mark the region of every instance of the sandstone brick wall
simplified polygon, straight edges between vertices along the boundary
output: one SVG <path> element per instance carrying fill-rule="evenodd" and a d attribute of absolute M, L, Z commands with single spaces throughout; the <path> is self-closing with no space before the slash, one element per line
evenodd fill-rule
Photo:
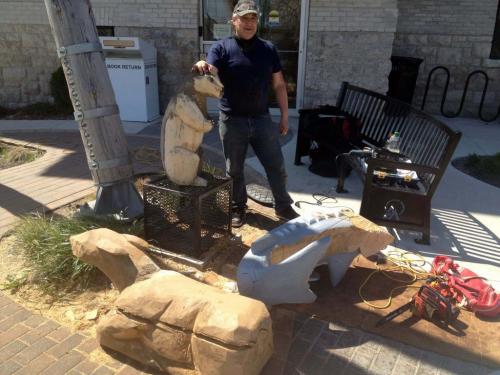
<path fill-rule="evenodd" d="M 311 0 L 307 52 L 304 107 L 309 107 L 321 104 L 334 104 L 341 82 L 345 80 L 382 93 L 387 93 L 387 78 L 391 68 L 390 59 L 398 17 L 397 0 Z"/>
<path fill-rule="evenodd" d="M 198 58 L 198 0 L 93 0 L 92 3 L 97 25 L 115 26 L 115 36 L 139 36 L 154 44 L 158 51 L 158 67 L 160 94 L 160 106 L 163 111 L 170 97 L 189 75 L 190 66 Z M 28 104 L 39 101 L 51 101 L 49 84 L 50 76 L 60 65 L 55 52 L 55 46 L 48 22 L 47 15 L 43 1 L 34 1 L 19 0 L 15 1 L 0 1 L 0 105 L 14 107 Z"/>
<path fill-rule="evenodd" d="M 431 69 L 439 65 L 445 66 L 450 70 L 451 79 L 445 110 L 457 112 L 467 76 L 471 72 L 478 69 L 486 71 L 491 78 L 484 112 L 489 118 L 500 104 L 500 60 L 490 60 L 490 54 L 498 3 L 498 0 L 398 0 L 399 16 L 393 54 L 425 59 L 420 68 L 414 100 L 415 105 L 420 106 L 428 74 Z M 464 110 L 465 115 L 477 115 L 478 106 L 481 96 L 484 80 L 477 76 L 471 83 Z M 441 73 L 434 76 L 427 101 L 426 110 L 434 113 L 438 112 L 445 80 Z"/>

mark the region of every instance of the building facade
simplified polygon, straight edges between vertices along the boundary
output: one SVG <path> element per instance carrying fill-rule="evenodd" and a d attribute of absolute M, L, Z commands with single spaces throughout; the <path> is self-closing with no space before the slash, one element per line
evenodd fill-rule
<path fill-rule="evenodd" d="M 484 114 L 489 115 L 495 112 L 500 100 L 500 60 L 493 58 L 494 38 L 498 7 L 498 0 L 289 0 L 283 1 L 261 0 L 261 36 L 275 42 L 282 58 L 291 96 L 291 107 L 304 108 L 324 104 L 334 104 L 341 82 L 346 81 L 386 94 L 392 55 L 422 58 L 413 104 L 420 106 L 428 74 L 435 66 L 442 65 L 450 70 L 451 76 L 446 108 L 454 112 L 458 107 L 467 75 L 474 70 L 484 70 L 489 76 L 489 88 L 485 99 Z M 209 47 L 213 40 L 230 32 L 227 24 L 234 1 L 228 0 L 91 0 L 97 25 L 112 30 L 115 36 L 138 36 L 153 44 L 157 49 L 160 108 L 164 109 L 169 99 L 190 76 L 190 67 Z M 51 75 L 60 65 L 55 52 L 55 47 L 43 1 L 16 0 L 10 1 L 0 0 L 0 106 L 15 107 L 33 103 L 51 101 L 49 82 Z M 465 113 L 473 115 L 482 99 L 483 77 L 474 76 L 471 82 L 465 105 Z M 432 112 L 438 111 L 445 77 L 439 72 L 431 81 L 426 109 Z"/>
<path fill-rule="evenodd" d="M 450 70 L 450 83 L 444 110 L 448 112 L 454 112 L 458 110 L 468 75 L 474 71 L 479 70 L 486 72 L 490 80 L 483 111 L 486 117 L 491 117 L 495 114 L 500 103 L 500 56 L 491 59 L 492 51 L 500 45 L 494 38 L 499 2 L 494 0 L 398 0 L 398 20 L 393 51 L 393 55 L 411 56 L 423 59 L 417 84 L 414 103 L 420 105 L 429 73 L 435 66 L 444 66 Z M 478 108 L 481 98 L 485 80 L 479 75 L 474 75 L 471 79 L 467 96 L 464 105 L 464 115 L 477 116 Z M 439 110 L 446 76 L 441 71 L 433 75 L 425 109 L 434 113 Z"/>

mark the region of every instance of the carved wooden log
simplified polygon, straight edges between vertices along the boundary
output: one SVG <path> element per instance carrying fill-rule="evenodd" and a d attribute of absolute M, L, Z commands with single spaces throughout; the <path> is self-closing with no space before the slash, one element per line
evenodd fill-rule
<path fill-rule="evenodd" d="M 97 267 L 108 277 L 116 288 L 121 291 L 135 282 L 143 279 L 155 272 L 159 271 L 159 267 L 143 252 L 150 246 L 147 242 L 138 237 L 124 234 L 120 234 L 105 228 L 102 228 L 88 231 L 70 238 L 73 254 L 84 261 Z"/>
<path fill-rule="evenodd" d="M 116 310 L 99 323 L 97 330 L 99 342 L 105 346 L 123 353 L 138 361 L 171 373 L 175 370 L 193 370 L 197 374 L 208 375 L 259 374 L 273 352 L 273 336 L 270 316 L 264 304 L 255 300 L 231 293 L 227 293 L 213 287 L 200 283 L 173 271 L 160 271 L 147 280 L 136 283 L 124 290 L 116 302 Z"/>
<path fill-rule="evenodd" d="M 192 89 L 194 95 L 179 94 L 170 100 L 163 119 L 161 137 L 161 145 L 162 161 L 168 177 L 177 184 L 202 186 L 206 185 L 206 181 L 197 176 L 201 160 L 196 152 L 201 144 L 204 134 L 212 129 L 212 122 L 206 119 L 196 99 L 203 100 L 205 96 L 220 97 L 222 93 L 222 85 L 216 76 L 205 75 L 193 78 Z"/>
<path fill-rule="evenodd" d="M 366 256 L 372 255 L 383 249 L 393 241 L 393 237 L 383 228 L 360 216 L 346 213 L 342 216 L 329 218 L 325 217 L 311 220 L 301 217 L 292 220 L 274 229 L 254 242 L 251 248 L 240 263 L 237 276 L 239 292 L 244 295 L 261 300 L 268 305 L 284 303 L 311 303 L 316 299 L 316 295 L 309 289 L 309 278 L 315 267 L 320 264 L 327 264 L 330 272 L 330 281 L 334 287 L 340 282 L 353 259 L 360 253 Z"/>
<path fill-rule="evenodd" d="M 116 233 L 108 229 L 96 229 L 71 237 L 72 250 L 75 255 L 101 269 L 122 292 L 116 302 L 116 309 L 104 317 L 98 324 L 97 331 L 100 344 L 122 353 L 138 361 L 171 374 L 258 375 L 273 352 L 273 338 L 270 314 L 262 302 L 218 289 L 196 281 L 173 271 L 161 271 L 144 252 L 148 245 L 140 238 Z"/>

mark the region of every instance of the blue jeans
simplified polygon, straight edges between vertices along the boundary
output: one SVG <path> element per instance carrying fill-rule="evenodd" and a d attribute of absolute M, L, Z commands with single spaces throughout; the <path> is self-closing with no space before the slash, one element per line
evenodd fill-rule
<path fill-rule="evenodd" d="M 287 174 L 285 169 L 284 160 L 279 141 L 279 125 L 272 122 L 269 114 L 254 116 L 233 116 L 221 112 L 219 118 L 219 130 L 226 162 L 226 172 L 233 180 L 233 208 L 246 208 L 247 197 L 244 173 L 244 166 L 248 145 L 251 145 L 255 153 L 265 170 L 275 201 L 275 209 L 279 211 L 287 207 L 293 202 L 286 189 Z"/>

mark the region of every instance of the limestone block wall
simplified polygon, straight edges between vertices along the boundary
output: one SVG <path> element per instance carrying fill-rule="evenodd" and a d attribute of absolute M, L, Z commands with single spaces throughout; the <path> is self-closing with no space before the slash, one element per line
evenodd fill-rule
<path fill-rule="evenodd" d="M 198 45 L 197 29 L 198 25 L 198 0 L 125 0 L 91 0 L 97 25 L 115 26 L 115 36 L 139 36 L 154 44 L 158 51 L 158 68 L 160 95 L 160 109 L 164 109 L 170 97 L 189 75 L 191 65 L 197 59 Z M 16 107 L 39 101 L 52 101 L 49 85 L 50 76 L 60 65 L 55 52 L 55 47 L 43 1 L 16 0 L 18 1 L 0 1 L 0 106 Z"/>
<path fill-rule="evenodd" d="M 393 54 L 420 58 L 424 60 L 420 68 L 413 104 L 420 107 L 428 74 L 431 69 L 439 65 L 447 66 L 451 73 L 451 78 L 448 97 L 445 109 L 454 113 L 458 110 L 463 89 L 468 73 L 478 69 L 486 71 L 490 78 L 490 83 L 484 111 L 485 115 L 491 116 L 500 103 L 500 60 L 490 60 L 490 55 L 498 4 L 498 0 L 398 0 L 399 16 Z M 443 75 L 434 75 L 425 110 L 434 113 L 438 113 L 445 80 Z M 484 82 L 482 78 L 476 77 L 471 83 L 470 90 L 466 100 L 464 114 L 476 116 Z"/>
<path fill-rule="evenodd" d="M 385 94 L 388 86 L 387 80 L 391 67 L 390 59 L 398 17 L 397 0 L 311 0 L 308 34 L 305 85 L 304 108 L 322 104 L 334 104 L 342 81 L 346 80 L 350 82 Z"/>
<path fill-rule="evenodd" d="M 49 84 L 51 75 L 57 68 L 59 63 L 55 51 L 55 44 L 48 25 L 32 24 L 16 24 L 0 23 L 0 106 L 15 107 L 32 103 L 49 101 Z M 0 14 L 2 14 L 1 5 Z"/>

